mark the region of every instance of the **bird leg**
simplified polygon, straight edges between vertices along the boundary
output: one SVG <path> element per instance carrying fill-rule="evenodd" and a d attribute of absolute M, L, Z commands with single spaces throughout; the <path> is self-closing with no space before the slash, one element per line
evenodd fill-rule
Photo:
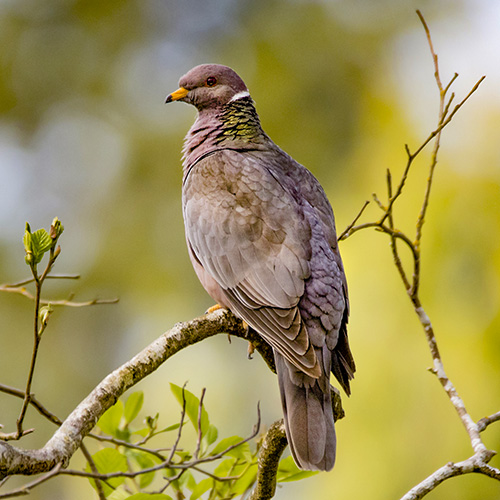
<path fill-rule="evenodd" d="M 220 309 L 224 309 L 224 306 L 221 305 L 217 303 L 217 304 L 214 305 L 210 307 L 206 310 L 205 314 L 209 314 L 215 311 Z"/>
<path fill-rule="evenodd" d="M 253 359 L 253 354 L 255 351 L 255 347 L 253 343 L 249 341 L 248 344 L 247 355 L 248 359 Z M 245 324 L 245 327 L 246 325 L 248 330 L 248 325 Z"/>
<path fill-rule="evenodd" d="M 206 310 L 205 314 L 209 314 L 220 309 L 225 309 L 225 307 L 217 303 Z M 249 341 L 248 350 L 248 359 L 252 359 L 252 356 L 255 350 L 255 346 Z M 249 325 L 243 320 L 241 320 L 243 324 L 244 329 L 248 332 L 249 328 Z M 229 334 L 228 335 L 228 340 L 230 344 L 231 342 L 231 338 Z"/>

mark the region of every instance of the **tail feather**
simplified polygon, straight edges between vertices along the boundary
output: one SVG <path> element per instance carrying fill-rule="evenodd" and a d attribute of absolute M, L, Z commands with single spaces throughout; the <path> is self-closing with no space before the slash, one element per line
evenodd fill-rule
<path fill-rule="evenodd" d="M 350 395 L 350 382 L 354 377 L 354 373 L 356 369 L 354 360 L 349 346 L 346 327 L 347 319 L 346 313 L 340 329 L 337 344 L 331 353 L 332 355 L 331 370 L 334 375 L 341 385 L 343 389 L 348 396 Z"/>
<path fill-rule="evenodd" d="M 329 373 L 330 359 L 330 352 L 325 346 L 323 354 L 319 348 L 317 352 L 318 357 L 329 369 L 322 369 L 323 375 L 318 379 L 307 376 L 296 377 L 297 368 L 291 364 L 278 352 L 274 351 L 276 365 L 282 402 L 285 426 L 287 437 L 294 460 L 301 469 L 310 470 L 330 470 L 334 466 L 336 450 L 336 441 L 329 383 L 324 373 Z M 301 384 L 297 384 L 300 379 Z"/>

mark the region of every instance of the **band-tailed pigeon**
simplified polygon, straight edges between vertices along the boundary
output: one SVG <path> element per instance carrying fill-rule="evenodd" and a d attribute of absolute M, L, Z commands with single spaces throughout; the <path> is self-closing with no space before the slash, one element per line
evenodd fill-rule
<path fill-rule="evenodd" d="M 350 393 L 349 381 L 354 377 L 355 365 L 348 343 L 346 327 L 349 311 L 346 281 L 337 243 L 334 216 L 324 191 L 315 177 L 276 145 L 263 131 L 252 99 L 245 84 L 233 70 L 223 65 L 207 64 L 195 67 L 179 80 L 180 88 L 168 96 L 166 102 L 181 101 L 194 105 L 198 111 L 196 121 L 186 136 L 183 151 L 183 212 L 188 249 L 196 274 L 211 297 L 243 320 L 273 347 L 280 389 L 287 437 L 293 456 L 299 468 L 313 470 L 330 470 L 335 462 L 336 442 L 329 379 L 331 370 L 346 393 Z"/>

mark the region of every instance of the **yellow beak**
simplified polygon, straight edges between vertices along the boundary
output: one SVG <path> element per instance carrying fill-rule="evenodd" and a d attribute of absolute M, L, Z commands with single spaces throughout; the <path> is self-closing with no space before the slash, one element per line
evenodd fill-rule
<path fill-rule="evenodd" d="M 179 100 L 183 98 L 187 95 L 189 91 L 183 87 L 181 87 L 174 92 L 168 95 L 165 102 L 168 103 L 170 102 Z"/>

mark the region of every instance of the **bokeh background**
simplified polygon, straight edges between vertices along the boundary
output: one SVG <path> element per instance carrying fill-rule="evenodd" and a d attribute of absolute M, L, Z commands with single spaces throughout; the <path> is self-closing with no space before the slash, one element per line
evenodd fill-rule
<path fill-rule="evenodd" d="M 183 137 L 194 119 L 195 109 L 179 104 L 163 106 L 165 95 L 176 89 L 179 77 L 196 64 L 215 61 L 235 67 L 250 88 L 264 126 L 273 139 L 320 178 L 333 205 L 340 231 L 346 227 L 372 192 L 384 196 L 386 167 L 397 177 L 405 163 L 404 143 L 415 148 L 435 126 L 438 98 L 427 42 L 414 9 L 421 8 L 432 30 L 444 81 L 457 72 L 461 75 L 454 86 L 459 101 L 484 73 L 488 77 L 478 92 L 445 131 L 432 200 L 423 238 L 422 299 L 435 327 L 447 370 L 475 420 L 500 409 L 500 143 L 500 3 L 490 0 L 399 1 L 395 0 L 265 0 L 107 0 L 0 0 L 0 282 L 15 282 L 27 276 L 21 237 L 27 220 L 33 228 L 47 227 L 56 215 L 66 228 L 60 242 L 63 249 L 55 271 L 82 274 L 79 282 L 48 282 L 46 296 L 62 299 L 74 291 L 78 300 L 119 297 L 119 305 L 77 309 L 57 309 L 43 338 L 33 391 L 54 412 L 63 419 L 103 377 L 175 323 L 199 316 L 211 303 L 192 271 L 185 247 L 180 198 L 180 151 Z M 431 362 L 424 336 L 393 265 L 386 236 L 365 230 L 341 244 L 351 295 L 350 340 L 358 367 L 351 399 L 343 398 L 347 417 L 337 425 L 339 446 L 335 471 L 279 488 L 277 499 L 395 499 L 443 464 L 470 456 L 469 440 L 435 377 L 426 371 Z M 181 353 L 138 386 L 146 392 L 144 415 L 159 412 L 165 426 L 178 420 L 179 411 L 167 383 L 184 384 L 196 394 L 207 387 L 206 406 L 221 435 L 250 433 L 259 399 L 267 426 L 281 415 L 276 380 L 260 359 L 246 360 L 246 343 L 219 336 Z M 22 297 L 0 294 L 0 382 L 23 388 L 31 352 L 32 304 Z M 484 477 L 470 475 L 449 480 L 428 497 L 432 499 L 487 500 L 500 498 L 500 485 Z M 397 225 L 411 232 L 420 205 L 429 159 L 423 156 L 410 175 L 407 195 L 398 208 Z M 90 499 L 95 495 L 85 479 L 59 478 L 33 491 L 31 499 Z M 26 423 L 38 430 L 23 441 L 25 447 L 42 446 L 54 430 L 31 410 Z M 11 432 L 21 402 L 0 394 L 0 422 Z M 492 449 L 500 449 L 499 424 L 484 432 L 485 443 Z M 373 203 L 365 214 L 367 220 L 379 215 Z"/>

